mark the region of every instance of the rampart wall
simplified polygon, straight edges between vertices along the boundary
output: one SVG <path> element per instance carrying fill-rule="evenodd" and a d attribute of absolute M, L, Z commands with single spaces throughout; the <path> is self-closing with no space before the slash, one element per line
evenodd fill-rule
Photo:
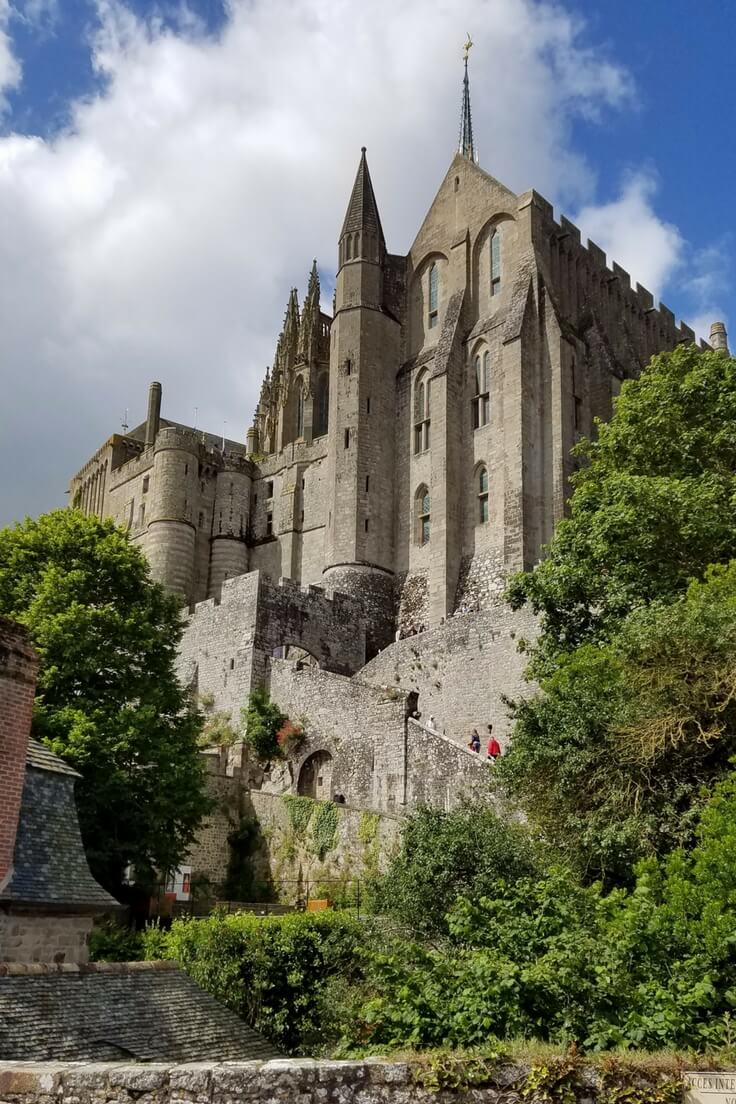
<path fill-rule="evenodd" d="M 464 743 L 468 742 L 473 726 L 483 733 L 487 724 L 492 722 L 502 745 L 509 730 L 509 720 L 503 697 L 526 696 L 534 688 L 524 680 L 526 657 L 517 649 L 520 639 L 533 639 L 538 631 L 535 619 L 526 611 L 513 611 L 504 603 L 497 601 L 479 613 L 454 615 L 442 625 L 392 644 L 360 671 L 359 678 L 366 683 L 418 693 L 418 706 L 424 722 L 433 714 L 439 730 Z"/>
<path fill-rule="evenodd" d="M 260 572 L 254 571 L 223 582 L 220 600 L 212 599 L 197 604 L 193 612 L 187 616 L 177 663 L 178 676 L 201 695 L 211 695 L 214 711 L 229 712 L 236 726 L 252 688 L 268 682 L 270 658 L 281 648 L 299 648 L 309 653 L 324 669 L 350 674 L 359 669 L 365 661 L 365 630 L 360 602 L 340 593 L 330 596 L 321 588 L 312 585 L 305 589 L 287 578 L 274 585 Z"/>

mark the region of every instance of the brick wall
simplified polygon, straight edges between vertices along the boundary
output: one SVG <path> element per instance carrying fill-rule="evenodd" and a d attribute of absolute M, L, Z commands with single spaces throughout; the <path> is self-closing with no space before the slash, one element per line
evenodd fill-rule
<path fill-rule="evenodd" d="M 0 892 L 7 882 L 11 871 L 21 799 L 24 783 L 26 758 L 38 664 L 37 658 L 31 647 L 27 630 L 11 621 L 0 617 Z"/>

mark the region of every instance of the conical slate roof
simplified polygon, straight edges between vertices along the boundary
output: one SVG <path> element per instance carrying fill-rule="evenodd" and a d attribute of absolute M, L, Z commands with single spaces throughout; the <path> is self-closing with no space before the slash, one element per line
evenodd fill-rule
<path fill-rule="evenodd" d="M 340 237 L 342 238 L 346 233 L 365 231 L 376 234 L 380 243 L 385 247 L 385 242 L 379 214 L 366 159 L 366 148 L 362 147 L 361 158 L 347 211 L 345 217 Z"/>

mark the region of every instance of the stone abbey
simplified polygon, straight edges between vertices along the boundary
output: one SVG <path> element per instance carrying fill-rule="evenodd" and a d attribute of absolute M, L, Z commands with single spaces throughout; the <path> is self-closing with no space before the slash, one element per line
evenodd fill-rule
<path fill-rule="evenodd" d="M 390 811 L 422 801 L 447 806 L 479 765 L 466 746 L 469 728 L 493 722 L 503 739 L 506 721 L 502 698 L 524 687 L 517 637 L 535 631 L 529 614 L 512 614 L 498 599 L 507 573 L 536 564 L 566 508 L 575 442 L 608 416 L 623 381 L 636 376 L 654 354 L 696 339 L 694 333 L 595 245 L 533 190 L 516 195 L 478 166 L 473 141 L 466 61 L 459 147 L 406 256 L 389 252 L 364 148 L 338 240 L 333 316 L 322 312 L 316 261 L 301 308 L 295 289 L 289 296 L 284 325 L 244 444 L 171 422 L 161 415 L 161 386 L 152 384 L 146 421 L 129 433 L 111 436 L 71 481 L 71 501 L 83 510 L 115 519 L 146 552 L 154 577 L 181 596 L 190 610 L 181 655 L 181 677 L 236 717 L 252 686 L 265 684 L 284 710 L 308 718 L 309 746 L 284 785 L 316 796 L 337 789 L 360 806 Z M 411 717 L 417 707 L 436 718 L 443 742 L 424 732 L 421 757 L 413 764 Z M 726 348 L 725 328 L 716 322 L 711 337 L 714 347 Z"/>

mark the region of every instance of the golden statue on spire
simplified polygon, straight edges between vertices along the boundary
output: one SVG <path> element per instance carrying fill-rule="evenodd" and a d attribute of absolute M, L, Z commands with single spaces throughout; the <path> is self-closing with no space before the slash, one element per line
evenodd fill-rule
<path fill-rule="evenodd" d="M 469 31 L 467 34 L 467 40 L 464 45 L 463 50 L 464 51 L 463 56 L 464 61 L 467 62 L 470 49 L 472 48 L 473 44 Z"/>

